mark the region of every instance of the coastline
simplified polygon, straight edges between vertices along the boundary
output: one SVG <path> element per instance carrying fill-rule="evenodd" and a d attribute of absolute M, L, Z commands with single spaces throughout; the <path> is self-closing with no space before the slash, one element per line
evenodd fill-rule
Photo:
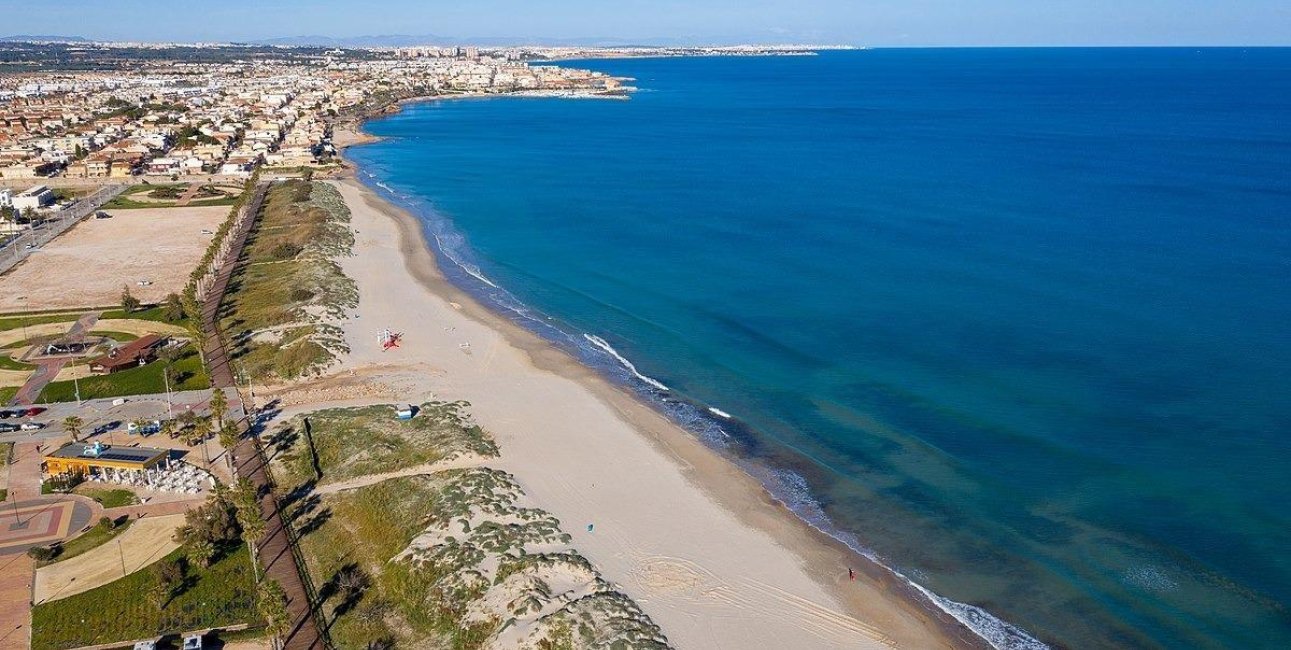
<path fill-rule="evenodd" d="M 397 255 L 426 298 L 497 334 L 508 346 L 518 352 L 533 369 L 571 382 L 609 411 L 652 450 L 652 454 L 678 474 L 697 498 L 713 502 L 744 530 L 725 530 L 721 533 L 743 538 L 753 533 L 770 541 L 784 560 L 817 590 L 805 600 L 823 600 L 824 609 L 814 615 L 844 617 L 857 624 L 852 631 L 878 644 L 905 647 L 991 647 L 984 639 L 931 600 L 930 596 L 894 572 L 806 522 L 768 492 L 762 484 L 730 458 L 713 449 L 652 406 L 527 329 L 488 308 L 444 278 L 418 218 L 390 202 L 356 179 L 352 168 L 339 183 L 356 216 L 365 206 L 397 232 Z M 678 631 L 680 612 L 659 608 L 655 601 L 667 601 L 656 592 L 626 589 L 684 648 L 695 643 L 692 630 Z M 632 576 L 630 568 L 621 575 L 604 561 L 603 552 L 578 540 L 579 548 L 605 569 L 608 578 L 621 582 Z M 337 128 L 338 149 L 377 140 L 357 129 Z M 493 431 L 492 419 L 508 424 L 507 414 L 481 408 L 480 421 Z M 536 470 L 522 461 L 505 464 L 523 481 Z M 404 370 L 382 365 L 371 379 L 384 379 L 382 372 L 398 378 Z M 544 500 L 544 489 L 531 490 L 543 505 L 562 515 L 560 507 Z M 735 639 L 707 638 L 705 646 L 725 641 L 729 647 L 742 647 Z M 847 568 L 857 569 L 857 581 L 848 581 Z M 748 643 L 764 638 L 754 629 Z M 365 371 L 362 363 L 349 368 L 352 373 Z M 694 588 L 703 577 L 690 576 Z M 508 437 L 500 430 L 505 453 Z M 432 373 L 442 377 L 445 370 L 437 367 Z M 448 97 L 422 98 L 430 102 Z M 855 648 L 855 639 L 843 644 Z M 414 289 L 404 286 L 405 293 L 415 293 Z"/>

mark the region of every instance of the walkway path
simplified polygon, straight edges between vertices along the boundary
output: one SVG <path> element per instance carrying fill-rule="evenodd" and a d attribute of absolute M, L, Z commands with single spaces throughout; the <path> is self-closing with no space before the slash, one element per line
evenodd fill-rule
<path fill-rule="evenodd" d="M 36 604 L 68 597 L 114 581 L 157 562 L 179 546 L 173 539 L 175 529 L 185 522 L 182 514 L 175 514 L 162 517 L 151 517 L 133 522 L 130 527 L 108 542 L 74 557 L 37 569 L 32 598 Z"/>
<path fill-rule="evenodd" d="M 302 575 L 303 567 L 297 564 L 290 537 L 272 491 L 272 484 L 256 439 L 252 436 L 244 436 L 234 450 L 236 475 L 250 480 L 260 492 L 262 515 L 266 523 L 266 533 L 257 546 L 259 562 L 269 579 L 277 580 L 287 596 L 292 623 L 284 641 L 283 650 L 312 650 L 326 648 L 307 587 L 308 577 Z M 229 358 L 218 331 L 221 304 L 255 219 L 247 219 L 235 234 L 228 260 L 220 270 L 206 295 L 202 316 L 202 329 L 205 336 L 203 347 L 212 385 L 220 389 L 237 388 Z M 262 183 L 256 187 L 248 205 L 253 214 L 259 211 L 270 184 Z M 238 425 L 245 432 L 250 426 L 244 418 Z"/>
<path fill-rule="evenodd" d="M 456 469 L 465 469 L 483 466 L 487 460 L 481 457 L 473 455 L 464 455 L 452 459 L 436 461 L 385 473 L 366 475 L 354 478 L 321 485 L 312 490 L 315 495 L 331 494 L 378 484 L 392 479 L 434 474 L 440 472 Z M 327 404 L 320 404 L 320 408 L 326 408 Z"/>
<path fill-rule="evenodd" d="M 0 603 L 5 604 L 0 609 L 0 650 L 23 650 L 30 648 L 31 598 L 35 561 L 24 553 L 0 557 Z"/>
<path fill-rule="evenodd" d="M 195 182 L 190 185 L 182 196 L 176 201 L 176 207 L 180 207 L 187 206 L 196 195 L 202 186 L 201 182 Z"/>
<path fill-rule="evenodd" d="M 34 404 L 45 386 L 52 381 L 70 360 L 69 356 L 35 362 L 37 367 L 28 378 L 26 382 L 19 390 L 9 404 L 14 406 Z M 82 315 L 59 340 L 70 343 L 80 342 L 97 321 L 99 317 L 99 312 L 91 312 Z"/>
<path fill-rule="evenodd" d="M 43 457 L 42 451 L 47 450 L 45 445 L 35 442 L 15 442 L 9 466 L 8 487 L 7 499 L 12 500 L 16 498 L 30 498 L 41 494 L 41 472 L 40 468 Z"/>
<path fill-rule="evenodd" d="M 104 510 L 104 515 L 114 518 L 125 516 L 135 519 L 144 518 L 155 518 L 184 513 L 190 509 L 198 507 L 205 503 L 205 498 L 194 499 L 122 506 Z"/>

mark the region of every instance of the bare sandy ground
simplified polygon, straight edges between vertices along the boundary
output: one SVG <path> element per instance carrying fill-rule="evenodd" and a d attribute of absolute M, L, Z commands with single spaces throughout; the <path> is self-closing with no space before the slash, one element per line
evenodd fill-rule
<path fill-rule="evenodd" d="M 396 210 L 351 179 L 337 184 L 353 213 L 357 255 L 344 261 L 345 272 L 357 281 L 361 297 L 358 314 L 344 325 L 352 353 L 333 382 L 387 386 L 404 401 L 467 399 L 476 420 L 497 438 L 503 457 L 490 465 L 513 473 L 529 496 L 560 519 L 575 547 L 645 610 L 679 648 L 943 648 L 981 645 L 954 621 L 913 600 L 900 582 L 801 522 L 776 502 L 753 479 L 670 421 L 544 342 L 485 309 L 442 279 L 412 217 Z M 385 327 L 405 334 L 401 348 L 383 353 L 375 334 Z M 848 581 L 847 567 L 857 568 L 857 581 Z"/>
<path fill-rule="evenodd" d="M 119 303 L 123 285 L 129 285 L 133 295 L 145 302 L 158 302 L 170 292 L 180 292 L 213 236 L 201 234 L 202 229 L 214 231 L 228 214 L 229 207 L 185 207 L 110 211 L 112 219 L 87 219 L 45 246 L 0 279 L 0 311 L 13 311 L 111 305 Z M 140 280 L 152 281 L 150 286 L 136 286 Z"/>
<path fill-rule="evenodd" d="M 184 523 L 184 514 L 140 518 L 114 540 L 70 559 L 41 568 L 36 571 L 33 602 L 38 603 L 65 598 L 111 582 L 124 576 L 122 569 L 124 564 L 127 573 L 132 573 L 157 562 L 179 546 L 172 538 L 175 530 Z"/>

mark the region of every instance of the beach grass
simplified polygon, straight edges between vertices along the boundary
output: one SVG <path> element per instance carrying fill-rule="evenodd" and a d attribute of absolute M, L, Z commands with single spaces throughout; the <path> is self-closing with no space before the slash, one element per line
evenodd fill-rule
<path fill-rule="evenodd" d="M 293 515 L 293 527 L 302 532 L 301 543 L 312 582 L 319 585 L 326 617 L 331 623 L 330 634 L 339 648 L 364 647 L 368 641 L 401 638 L 407 642 L 411 631 L 420 628 L 422 592 L 403 572 L 395 562 L 390 562 L 421 530 L 421 512 L 417 505 L 435 497 L 433 485 L 422 477 L 393 480 L 327 497 L 319 511 L 328 514 L 304 513 L 298 508 Z M 335 593 L 339 575 L 356 567 L 372 578 L 373 584 L 368 592 L 357 598 Z M 416 634 L 422 641 L 424 634 Z M 321 519 L 321 524 L 310 523 Z"/>
<path fill-rule="evenodd" d="M 353 234 L 349 227 L 350 213 L 333 186 L 302 180 L 293 180 L 275 184 L 268 193 L 260 216 L 247 241 L 242 264 L 232 279 L 222 307 L 221 327 L 232 340 L 233 355 L 254 379 L 294 379 L 322 369 L 348 349 L 339 331 L 327 322 L 345 318 L 347 310 L 357 307 L 358 295 L 354 282 L 345 275 L 335 258 L 352 254 Z"/>
<path fill-rule="evenodd" d="M 330 409 L 295 417 L 273 432 L 269 443 L 281 451 L 278 460 L 282 467 L 276 470 L 286 484 L 298 484 L 313 479 L 322 484 L 357 477 L 406 469 L 464 453 L 485 457 L 497 456 L 497 446 L 481 428 L 468 419 L 465 402 L 430 402 L 422 405 L 413 420 L 401 421 L 394 419 L 395 407 L 391 405 Z M 310 425 L 307 432 L 304 424 L 307 419 Z"/>
<path fill-rule="evenodd" d="M 31 647 L 35 650 L 57 650 L 147 638 L 190 630 L 260 623 L 254 603 L 254 589 L 249 554 L 244 546 L 239 546 L 221 557 L 208 568 L 190 566 L 183 590 L 161 609 L 154 607 L 146 595 L 155 587 L 156 579 L 151 571 L 138 571 L 108 584 L 67 598 L 36 605 L 32 611 L 32 634 Z M 162 561 L 180 560 L 183 550 L 177 549 Z"/>

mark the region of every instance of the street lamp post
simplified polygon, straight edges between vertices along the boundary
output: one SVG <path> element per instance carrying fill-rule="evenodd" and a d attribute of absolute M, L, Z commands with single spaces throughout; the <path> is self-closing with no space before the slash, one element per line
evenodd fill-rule
<path fill-rule="evenodd" d="M 18 505 L 17 492 L 13 491 L 12 495 L 14 512 L 15 516 L 16 526 L 21 527 L 25 524 L 21 521 Z"/>
<path fill-rule="evenodd" d="M 163 378 L 165 387 L 168 411 L 168 417 L 173 419 L 173 406 L 170 389 L 168 378 L 170 370 L 169 366 L 163 367 Z"/>

